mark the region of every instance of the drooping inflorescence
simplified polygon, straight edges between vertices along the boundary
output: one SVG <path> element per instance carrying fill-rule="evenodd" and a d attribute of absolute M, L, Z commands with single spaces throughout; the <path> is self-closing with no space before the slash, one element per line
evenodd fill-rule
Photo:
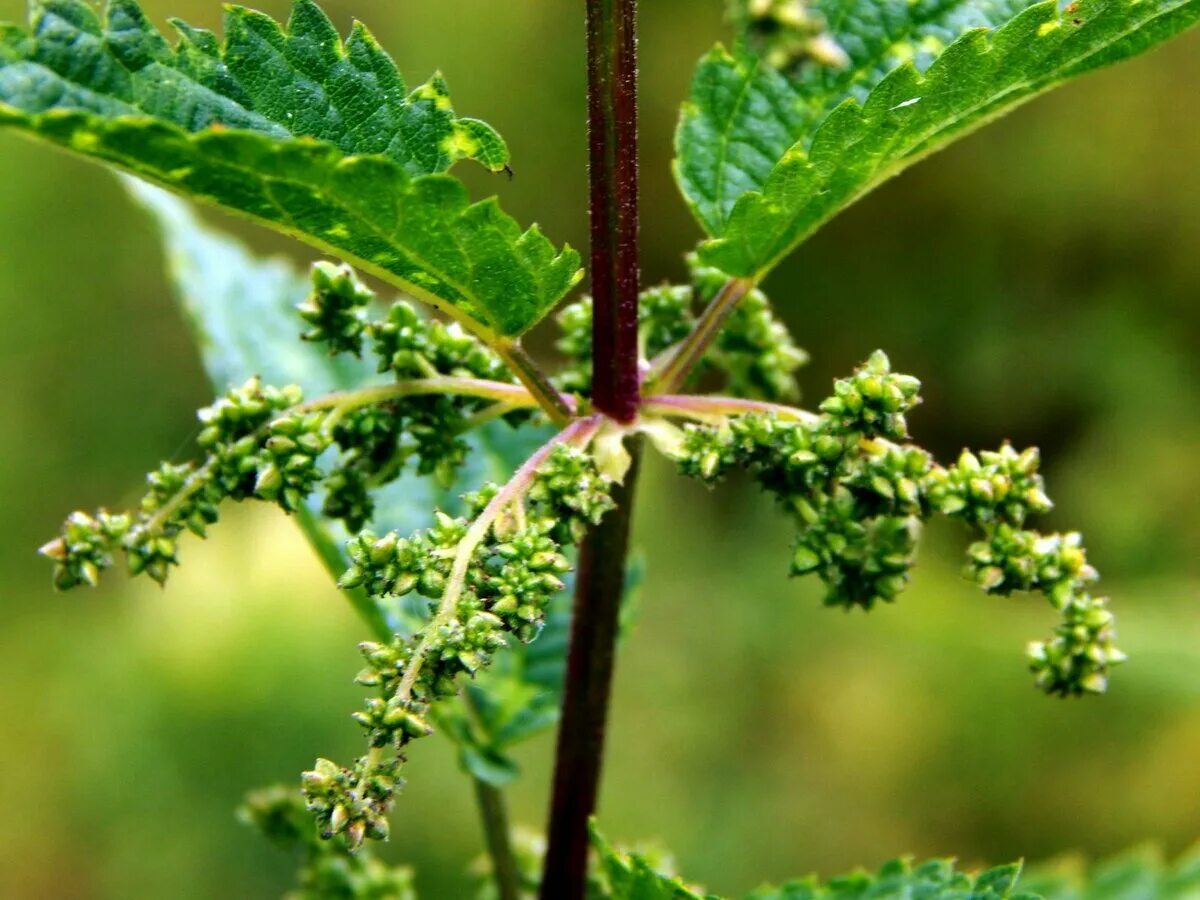
<path fill-rule="evenodd" d="M 334 898 L 385 900 L 416 900 L 412 871 L 408 868 L 388 865 L 364 849 L 352 854 L 344 844 L 320 839 L 300 794 L 291 787 L 275 786 L 251 792 L 237 812 L 240 820 L 255 827 L 271 842 L 285 851 L 299 851 L 302 857 L 295 890 L 287 894 L 285 900 L 328 900 Z"/>
<path fill-rule="evenodd" d="M 430 733 L 429 705 L 458 693 L 460 676 L 472 676 L 512 639 L 528 643 L 537 636 L 550 598 L 564 586 L 561 577 L 570 567 L 564 551 L 611 508 L 608 484 L 585 449 L 566 442 L 555 444 L 525 482 L 519 480 L 503 489 L 491 485 L 468 499 L 469 515 L 458 519 L 438 512 L 434 526 L 410 536 L 360 534 L 349 546 L 352 564 L 340 583 L 345 587 L 361 587 L 378 600 L 416 594 L 428 602 L 429 616 L 412 634 L 398 635 L 389 643 L 367 642 L 359 646 L 366 662 L 357 682 L 378 691 L 354 717 L 367 733 L 368 751 L 347 768 L 322 758 L 302 777 L 305 796 L 324 836 L 344 835 L 350 847 L 357 847 L 365 837 L 382 838 L 388 834 L 387 814 L 396 790 L 407 744 Z"/>
<path fill-rule="evenodd" d="M 468 447 L 462 436 L 492 411 L 516 423 L 529 416 L 522 393 L 497 356 L 458 327 L 423 318 L 408 303 L 396 302 L 383 320 L 371 320 L 367 311 L 375 296 L 345 267 L 320 262 L 313 267 L 313 292 L 300 308 L 300 315 L 311 327 L 304 338 L 327 343 L 331 353 L 362 353 L 366 341 L 388 381 L 307 401 L 297 386 L 274 387 L 253 376 L 198 413 L 201 427 L 197 443 L 206 456 L 196 463 L 165 463 L 147 476 L 148 489 L 137 511 L 127 514 L 73 512 L 59 537 L 41 548 L 55 563 L 55 585 L 62 589 L 92 583 L 124 553 L 132 574 L 146 573 L 161 583 L 178 560 L 178 542 L 185 530 L 204 537 L 225 500 L 261 499 L 295 513 L 310 497 L 323 493 L 323 515 L 343 521 L 352 533 L 364 527 L 373 514 L 372 492 L 398 477 L 408 466 L 448 481 L 465 459 Z"/>
<path fill-rule="evenodd" d="M 1063 619 L 1050 640 L 1029 645 L 1029 658 L 1039 686 L 1049 693 L 1063 695 L 1103 692 L 1109 668 L 1125 660 L 1114 644 L 1113 618 L 1104 601 L 1086 592 L 1098 574 L 1088 565 L 1079 534 L 1044 534 L 1023 528 L 1028 517 L 1049 510 L 1035 450 L 1018 453 L 1006 444 L 998 451 L 964 455 L 951 467 L 940 467 L 926 451 L 907 443 L 906 414 L 920 401 L 918 381 L 893 372 L 886 356 L 879 351 L 850 378 L 836 382 L 834 395 L 822 403 L 820 416 L 784 410 L 729 418 L 716 424 L 689 424 L 678 464 L 684 473 L 713 484 L 732 468 L 747 468 L 793 517 L 799 530 L 792 561 L 792 574 L 816 573 L 827 586 L 827 605 L 868 608 L 894 599 L 906 584 L 913 564 L 920 524 L 936 512 L 964 520 L 981 536 L 968 550 L 968 574 L 988 593 L 1007 595 L 1017 590 L 1042 592 Z"/>

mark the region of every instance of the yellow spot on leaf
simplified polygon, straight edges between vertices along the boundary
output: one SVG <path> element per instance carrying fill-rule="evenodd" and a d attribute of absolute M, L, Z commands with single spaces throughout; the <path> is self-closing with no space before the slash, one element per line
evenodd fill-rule
<path fill-rule="evenodd" d="M 456 129 L 443 140 L 441 149 L 452 158 L 473 157 L 479 150 L 479 143 L 464 130 Z"/>

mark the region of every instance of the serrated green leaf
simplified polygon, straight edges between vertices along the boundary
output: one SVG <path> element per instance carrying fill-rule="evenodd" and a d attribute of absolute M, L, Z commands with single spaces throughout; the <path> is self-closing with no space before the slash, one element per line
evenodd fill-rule
<path fill-rule="evenodd" d="M 518 336 L 544 316 L 579 279 L 579 257 L 570 247 L 558 252 L 536 227 L 524 231 L 490 199 L 472 205 L 461 182 L 441 172 L 458 159 L 472 157 L 493 169 L 505 166 L 508 153 L 498 135 L 482 122 L 455 116 L 440 76 L 409 93 L 391 60 L 360 24 L 343 43 L 313 0 L 296 0 L 287 30 L 260 13 L 237 7 L 227 9 L 223 46 L 213 34 L 174 21 L 181 38 L 174 47 L 150 25 L 133 0 L 110 0 L 102 18 L 83 0 L 45 0 L 32 5 L 29 28 L 0 26 L 0 125 L 10 126 L 255 220 L 350 261 L 448 313 L 489 339 Z"/>
<path fill-rule="evenodd" d="M 1200 16 L 1200 0 L 1078 0 L 1059 9 L 1054 0 L 1033 4 L 1019 0 L 889 0 L 869 5 L 847 0 L 828 0 L 815 4 L 828 20 L 830 34 L 851 59 L 845 70 L 806 63 L 789 75 L 774 70 L 742 48 L 732 55 L 718 48 L 701 62 L 678 132 L 676 173 L 686 198 L 712 239 L 701 248 L 702 260 L 734 276 L 759 277 L 832 216 L 887 178 L 1024 101 L 1075 76 L 1142 52 L 1193 25 Z"/>
<path fill-rule="evenodd" d="M 850 97 L 862 102 L 889 71 L 909 61 L 924 71 L 940 51 L 971 28 L 1000 26 L 1035 0 L 932 0 L 864 3 L 859 0 L 816 0 L 807 6 L 828 25 L 830 38 L 846 55 L 847 63 L 840 66 L 809 61 L 782 73 L 742 45 L 732 55 L 719 46 L 702 59 L 694 75 L 690 99 L 684 104 L 676 138 L 675 174 L 686 199 L 709 236 L 720 236 L 736 201 L 746 192 L 761 189 L 775 165 L 794 144 L 805 139 L 835 107 Z"/>
<path fill-rule="evenodd" d="M 636 853 L 626 853 L 611 845 L 592 823 L 591 828 L 591 843 L 597 855 L 599 881 L 593 893 L 609 900 L 720 900 L 713 895 L 705 895 L 698 893 L 674 876 L 657 871 L 645 857 Z"/>
<path fill-rule="evenodd" d="M 1140 848 L 1089 868 L 1081 859 L 1073 858 L 1035 867 L 1022 880 L 1021 886 L 1049 900 L 1197 900 L 1200 896 L 1200 848 L 1194 849 L 1173 864 L 1164 863 L 1162 853 L 1152 848 Z"/>
<path fill-rule="evenodd" d="M 860 872 L 832 879 L 823 884 L 811 877 L 776 887 L 764 887 L 750 893 L 745 900 L 909 900 L 1039 900 L 1034 895 L 1014 893 L 1021 871 L 1019 864 L 993 868 L 975 876 L 958 870 L 952 860 L 932 860 L 916 865 L 901 858 L 887 863 L 874 873 Z M 659 873 L 644 857 L 616 849 L 592 826 L 592 844 L 598 854 L 603 885 L 599 894 L 611 900 L 720 900 L 712 895 L 705 895 L 670 874 Z"/>
<path fill-rule="evenodd" d="M 993 868 L 974 876 L 958 870 L 952 860 L 932 860 L 916 865 L 905 859 L 889 862 L 874 873 L 858 872 L 822 883 L 812 876 L 775 887 L 763 887 L 746 895 L 745 900 L 958 900 L 1198 900 L 1200 896 L 1200 846 L 1168 865 L 1160 852 L 1152 847 L 1138 849 L 1089 867 L 1078 856 L 1024 869 L 1019 863 Z M 637 854 L 615 850 L 593 826 L 592 841 L 599 858 L 601 882 L 597 895 L 612 900 L 657 900 L 664 898 L 691 900 L 716 900 L 684 885 L 677 877 L 657 872 L 651 863 Z"/>

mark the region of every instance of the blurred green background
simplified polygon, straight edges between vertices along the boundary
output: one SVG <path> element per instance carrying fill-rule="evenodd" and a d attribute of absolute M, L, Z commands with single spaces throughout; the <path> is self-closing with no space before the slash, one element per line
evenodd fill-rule
<path fill-rule="evenodd" d="M 903 852 L 997 861 L 1069 851 L 1108 852 L 1152 836 L 1176 852 L 1200 836 L 1200 114 L 1200 33 L 1158 51 L 1041 99 L 876 192 L 802 248 L 767 285 L 814 361 L 803 376 L 810 402 L 878 346 L 927 385 L 913 431 L 945 460 L 965 445 L 1040 444 L 1057 509 L 1052 527 L 1082 527 L 1122 622 L 1122 646 L 1133 656 L 1104 699 L 1060 703 L 1037 694 L 1023 668 L 1022 644 L 1049 629 L 1052 611 L 1031 599 L 985 599 L 957 576 L 965 536 L 952 527 L 931 529 L 914 585 L 896 606 L 865 616 L 821 610 L 815 585 L 786 579 L 790 528 L 744 483 L 710 493 L 652 464 L 639 512 L 637 537 L 650 559 L 637 629 L 622 651 L 601 818 L 617 840 L 661 839 L 689 877 L 724 892 L 813 870 L 827 874 Z M 358 748 L 355 642 L 364 635 L 289 521 L 269 510 L 236 508 L 208 543 L 189 542 L 184 566 L 165 591 L 116 575 L 100 590 L 56 597 L 35 550 L 72 508 L 133 501 L 145 469 L 184 452 L 208 388 L 168 287 L 152 227 L 103 170 L 0 133 L 0 572 L 4 581 L 0 661 L 0 896 L 16 898 L 271 897 L 290 884 L 290 862 L 233 820 L 245 789 L 293 777 L 319 754 L 348 759 Z M 524 0 L 335 2 L 326 5 L 339 27 L 364 18 L 414 82 L 441 67 L 463 113 L 488 118 L 511 142 L 517 175 L 512 183 L 469 172 L 476 195 L 497 190 L 520 221 L 538 220 L 554 238 L 586 246 L 582 4 Z M 643 4 L 645 281 L 677 277 L 696 233 L 668 175 L 674 119 L 694 62 L 725 29 L 718 0 L 654 0 Z M 414 752 L 387 856 L 415 863 L 425 897 L 465 897 L 463 863 L 482 849 L 469 785 L 458 776 L 449 746 L 438 738 Z M 511 793 L 516 820 L 539 827 L 545 806 L 550 737 L 524 754 L 526 776 Z M 216 2 L 150 0 L 148 10 L 216 27 Z M 309 260 L 305 250 L 241 228 L 259 246 Z M 0 0 L 0 19 L 22 17 L 20 0 Z M 262 0 L 269 13 L 287 14 L 283 0 Z"/>

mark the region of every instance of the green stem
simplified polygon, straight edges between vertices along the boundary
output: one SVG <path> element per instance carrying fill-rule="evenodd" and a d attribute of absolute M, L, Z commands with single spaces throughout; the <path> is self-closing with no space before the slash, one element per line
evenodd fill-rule
<path fill-rule="evenodd" d="M 433 377 L 400 381 L 330 394 L 299 404 L 291 412 L 306 412 L 330 409 L 339 410 L 358 408 L 410 396 L 441 394 L 475 397 L 509 404 L 514 408 L 532 407 L 538 404 L 533 395 L 518 385 L 488 380 L 445 376 Z"/>
<path fill-rule="evenodd" d="M 491 346 L 522 383 L 536 402 L 555 425 L 563 428 L 573 417 L 573 410 L 567 399 L 557 390 L 546 375 L 516 339 L 494 342 Z"/>
<path fill-rule="evenodd" d="M 520 900 L 520 877 L 512 846 L 506 804 L 501 790 L 476 777 L 474 781 L 477 801 L 481 816 L 489 853 L 492 860 L 495 883 L 499 900 Z"/>
<path fill-rule="evenodd" d="M 472 776 L 477 802 L 489 855 L 492 862 L 493 876 L 499 900 L 520 900 L 521 877 L 511 840 L 511 831 L 505 796 L 501 789 L 476 776 Z M 462 698 L 464 706 L 471 717 L 477 719 L 478 713 L 469 691 L 463 690 Z"/>
<path fill-rule="evenodd" d="M 797 408 L 779 404 L 732 397 L 696 395 L 660 395 L 646 398 L 641 407 L 643 413 L 668 417 L 678 417 L 704 420 L 719 417 L 751 415 L 773 415 L 781 419 L 812 424 L 819 418 L 816 414 Z"/>
<path fill-rule="evenodd" d="M 690 334 L 673 349 L 668 351 L 653 365 L 644 390 L 645 394 L 671 394 L 679 390 L 693 370 L 700 362 L 740 300 L 754 288 L 754 280 L 740 278 L 728 280 L 697 321 Z"/>

